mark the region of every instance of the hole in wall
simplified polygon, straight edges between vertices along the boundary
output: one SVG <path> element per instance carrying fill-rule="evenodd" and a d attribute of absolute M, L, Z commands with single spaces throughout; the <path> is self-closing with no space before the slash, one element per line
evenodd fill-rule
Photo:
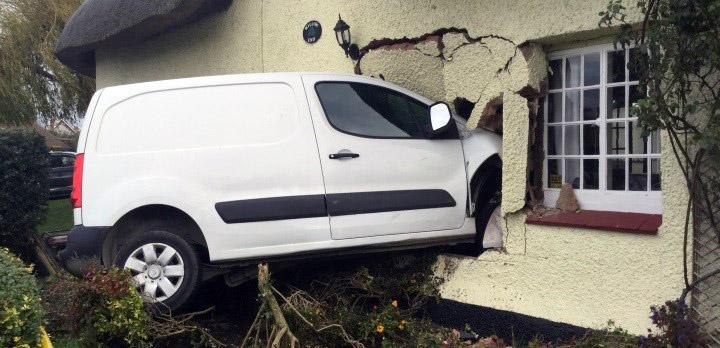
<path fill-rule="evenodd" d="M 456 114 L 466 120 L 468 120 L 475 106 L 475 104 L 464 98 L 458 96 L 453 102 L 453 104 Z"/>
<path fill-rule="evenodd" d="M 483 128 L 502 134 L 503 130 L 503 109 L 502 94 L 490 100 L 485 106 L 481 115 L 480 119 L 477 126 Z"/>

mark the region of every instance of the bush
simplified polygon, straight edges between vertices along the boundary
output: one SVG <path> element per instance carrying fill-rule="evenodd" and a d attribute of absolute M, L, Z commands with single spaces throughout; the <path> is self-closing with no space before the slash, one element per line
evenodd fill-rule
<path fill-rule="evenodd" d="M 658 330 L 654 332 L 649 329 L 647 338 L 643 338 L 643 347 L 703 347 L 708 345 L 709 341 L 707 336 L 702 333 L 699 326 L 691 316 L 689 309 L 683 301 L 679 300 L 667 301 L 663 306 L 651 306 L 651 320 Z"/>
<path fill-rule="evenodd" d="M 32 268 L 27 266 L 18 258 L 12 254 L 5 248 L 0 248 L 0 347 L 33 347 L 38 346 L 40 338 L 40 328 L 43 323 L 43 312 L 39 295 L 40 291 L 32 272 Z"/>
<path fill-rule="evenodd" d="M 33 131 L 16 129 L 10 130 L 0 130 L 0 171 L 2 178 L 0 182 L 0 245 L 5 246 L 25 260 L 33 260 L 28 236 L 34 232 L 37 225 L 44 219 L 47 209 L 49 160 L 48 153 L 43 137 Z"/>
<path fill-rule="evenodd" d="M 68 332 L 84 346 L 99 346 L 106 345 L 136 347 L 150 347 L 148 331 L 151 319 L 140 295 L 132 284 L 129 273 L 123 270 L 115 269 L 90 270 L 82 280 L 70 277 L 62 278 L 50 283 L 45 289 L 46 306 L 51 319 L 48 327 L 55 332 Z"/>

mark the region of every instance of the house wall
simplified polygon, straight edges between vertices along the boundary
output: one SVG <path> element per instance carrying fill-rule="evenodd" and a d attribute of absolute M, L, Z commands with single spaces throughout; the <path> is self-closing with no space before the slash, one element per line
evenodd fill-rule
<path fill-rule="evenodd" d="M 607 0 L 544 0 L 522 1 L 492 0 L 343 1 L 337 0 L 235 0 L 228 11 L 149 40 L 141 45 L 120 49 L 98 49 L 97 54 L 97 88 L 125 83 L 213 74 L 285 71 L 328 71 L 352 73 L 356 68 L 366 75 L 379 76 L 432 98 L 451 102 L 459 97 L 477 103 L 467 124 L 472 127 L 478 125 L 489 103 L 503 103 L 503 211 L 506 221 L 505 250 L 486 253 L 476 259 L 445 256 L 438 263 L 439 268 L 450 265 L 457 270 L 449 275 L 441 293 L 447 298 L 583 326 L 600 327 L 610 318 L 637 335 L 643 333 L 649 325 L 649 306 L 676 297 L 682 288 L 682 231 L 685 193 L 681 174 L 674 162 L 667 141 L 663 142 L 662 174 L 664 211 L 663 226 L 656 237 L 579 229 L 525 225 L 525 192 L 530 121 L 535 114 L 539 96 L 543 93 L 547 70 L 545 55 L 550 47 L 562 47 L 608 40 L 609 31 L 597 30 L 598 12 L 606 8 Z M 364 55 L 356 67 L 338 47 L 332 30 L 339 12 L 350 25 L 353 41 L 362 47 L 377 39 L 392 39 Z M 318 20 L 323 26 L 323 37 L 315 44 L 306 44 L 301 37 L 302 26 L 310 20 Z"/>

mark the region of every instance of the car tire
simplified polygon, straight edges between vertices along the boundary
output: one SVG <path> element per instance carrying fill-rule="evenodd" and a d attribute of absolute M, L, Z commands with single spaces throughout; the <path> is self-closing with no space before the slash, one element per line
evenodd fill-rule
<path fill-rule="evenodd" d="M 113 262 L 115 266 L 130 270 L 138 290 L 146 302 L 157 303 L 174 311 L 187 303 L 199 286 L 201 276 L 198 252 L 193 246 L 177 234 L 169 232 L 172 226 L 159 223 L 141 223 L 131 238 L 120 245 Z"/>
<path fill-rule="evenodd" d="M 475 210 L 474 214 L 475 218 L 476 236 L 475 244 L 478 251 L 481 252 L 486 249 L 483 245 L 486 229 L 491 221 L 500 211 L 500 207 L 502 199 L 502 179 L 501 164 L 497 163 L 487 167 L 479 179 L 474 196 Z"/>

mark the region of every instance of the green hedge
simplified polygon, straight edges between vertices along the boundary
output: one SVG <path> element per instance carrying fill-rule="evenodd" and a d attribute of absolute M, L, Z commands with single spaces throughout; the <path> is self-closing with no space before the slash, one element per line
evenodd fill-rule
<path fill-rule="evenodd" d="M 32 253 L 27 235 L 34 232 L 37 225 L 45 218 L 49 186 L 48 178 L 49 168 L 48 150 L 43 137 L 33 131 L 17 129 L 0 130 L 0 245 L 8 248 L 25 260 L 32 260 Z"/>
<path fill-rule="evenodd" d="M 37 347 L 40 339 L 40 328 L 43 323 L 43 311 L 40 298 L 40 292 L 31 268 L 27 266 L 18 258 L 12 254 L 5 248 L 0 248 L 0 347 Z"/>

